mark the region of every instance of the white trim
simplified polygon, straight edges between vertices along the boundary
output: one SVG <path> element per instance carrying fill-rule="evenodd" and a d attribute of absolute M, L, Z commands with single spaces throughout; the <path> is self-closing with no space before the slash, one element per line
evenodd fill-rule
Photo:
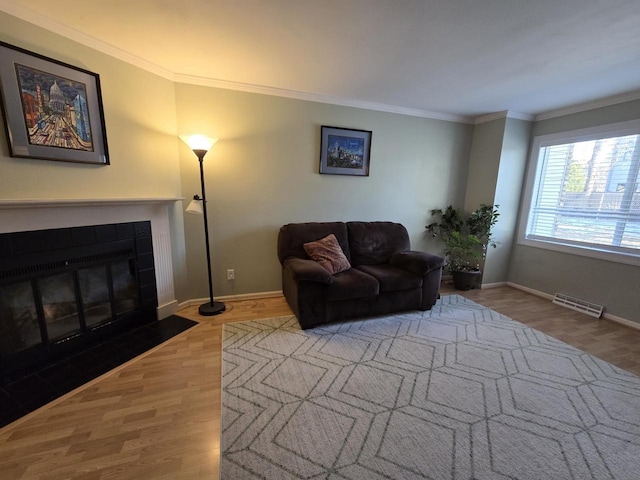
<path fill-rule="evenodd" d="M 602 246 L 595 245 L 591 247 L 580 244 L 571 244 L 567 242 L 537 239 L 528 239 L 519 237 L 517 243 L 525 246 L 580 256 L 613 262 L 636 266 L 640 266 L 640 255 L 621 251 L 611 251 Z"/>
<path fill-rule="evenodd" d="M 542 148 L 560 144 L 618 136 L 633 135 L 640 133 L 640 120 L 629 121 L 602 125 L 580 129 L 535 136 L 532 142 L 528 157 L 528 162 L 522 199 L 518 217 L 519 221 L 516 238 L 517 244 L 537 248 L 631 265 L 640 265 L 640 253 L 634 250 L 604 245 L 575 242 L 553 238 L 527 238 L 527 229 L 534 191 L 537 182 L 538 168 L 540 161 L 540 152 Z"/>
<path fill-rule="evenodd" d="M 79 43 L 85 46 L 113 57 L 169 80 L 174 80 L 174 74 L 166 69 L 107 43 L 92 36 L 70 27 L 69 26 L 42 15 L 30 9 L 6 0 L 0 0 L 0 10 L 8 14 L 64 37 Z"/>
<path fill-rule="evenodd" d="M 632 321 L 621 317 L 606 313 L 604 313 L 603 318 L 622 325 L 635 329 L 640 330 L 640 324 L 637 322 Z"/>
<path fill-rule="evenodd" d="M 10 15 L 64 37 L 166 79 L 174 82 L 268 95 L 364 109 L 424 118 L 470 124 L 478 124 L 505 117 L 531 121 L 539 121 L 640 99 L 640 90 L 608 97 L 545 112 L 535 115 L 506 111 L 480 116 L 449 114 L 348 98 L 334 97 L 324 95 L 216 79 L 212 79 L 172 72 L 163 67 L 121 49 L 62 23 L 40 14 L 30 9 L 7 0 L 0 0 L 0 10 Z"/>
<path fill-rule="evenodd" d="M 57 21 L 44 16 L 28 8 L 14 4 L 6 0 L 0 0 L 0 10 L 8 14 L 57 34 L 100 52 L 174 82 L 238 91 L 282 97 L 357 108 L 431 119 L 473 124 L 473 116 L 457 115 L 373 102 L 350 98 L 344 98 L 258 85 L 202 77 L 172 72 L 162 67 Z"/>
<path fill-rule="evenodd" d="M 449 114 L 348 98 L 337 97 L 265 86 L 202 77 L 172 72 L 162 67 L 57 21 L 44 16 L 28 8 L 14 4 L 6 0 L 0 0 L 0 10 L 8 14 L 57 34 L 100 52 L 174 82 L 268 95 L 364 109 L 424 118 L 463 123 L 473 123 L 473 117 L 469 116 Z"/>
<path fill-rule="evenodd" d="M 481 284 L 481 289 L 485 290 L 486 289 L 490 289 L 502 287 L 507 285 L 508 282 L 496 282 L 492 283 L 485 283 Z"/>
<path fill-rule="evenodd" d="M 540 297 L 544 298 L 548 300 L 553 300 L 554 295 L 550 294 L 521 285 L 508 281 L 507 286 L 515 288 L 526 292 L 534 295 Z"/>
<path fill-rule="evenodd" d="M 251 300 L 283 297 L 284 295 L 280 289 L 279 291 L 253 292 L 255 293 L 240 294 L 221 296 L 215 298 L 222 301 L 236 301 Z M 204 301 L 209 300 L 205 298 Z"/>
<path fill-rule="evenodd" d="M 535 120 L 535 115 L 523 113 L 509 111 L 507 115 L 508 118 L 510 118 L 527 121 L 531 122 Z"/>
<path fill-rule="evenodd" d="M 234 301 L 254 300 L 261 299 L 283 297 L 283 291 L 268 291 L 266 292 L 259 292 L 243 294 L 220 296 L 216 296 L 214 300 L 223 302 Z M 204 296 L 203 298 L 196 298 L 187 300 L 178 304 L 178 310 L 191 306 L 200 305 L 210 300 Z"/>
<path fill-rule="evenodd" d="M 535 117 L 534 115 L 509 111 L 505 109 L 505 111 L 498 112 L 476 117 L 473 122 L 474 125 L 477 125 L 504 118 L 510 118 L 528 121 L 533 121 Z"/>
<path fill-rule="evenodd" d="M 281 97 L 334 105 L 350 107 L 431 119 L 473 124 L 473 117 L 469 116 L 449 114 L 373 102 L 358 99 L 337 97 L 319 94 L 245 83 L 180 74 L 175 74 L 175 82 L 201 86 Z"/>
<path fill-rule="evenodd" d="M 640 99 L 640 90 L 637 90 L 617 95 L 607 97 L 588 102 L 578 104 L 541 113 L 535 116 L 535 122 L 549 119 L 573 114 L 595 109 Z"/>
<path fill-rule="evenodd" d="M 179 307 L 177 299 L 170 302 L 157 307 L 157 316 L 158 320 L 160 320 L 170 316 L 174 314 L 178 311 Z"/>
<path fill-rule="evenodd" d="M 184 200 L 184 197 L 150 197 L 146 198 L 77 198 L 73 199 L 53 198 L 31 199 L 0 199 L 0 208 L 4 209 L 37 208 L 72 207 L 111 206 L 140 205 L 169 204 L 178 201 Z"/>
<path fill-rule="evenodd" d="M 507 111 L 503 111 L 499 112 L 488 114 L 481 116 L 475 118 L 473 124 L 477 125 L 490 122 L 496 120 L 502 119 L 507 117 Z"/>
<path fill-rule="evenodd" d="M 640 323 L 636 322 L 608 313 L 604 313 L 602 318 L 640 331 Z M 555 295 L 548 294 L 544 292 L 537 290 L 512 282 L 507 282 L 507 286 L 520 290 L 521 290 L 539 297 L 547 299 L 552 301 Z"/>
<path fill-rule="evenodd" d="M 637 134 L 640 127 L 640 119 L 636 119 L 628 121 L 612 123 L 594 126 L 580 129 L 564 131 L 541 135 L 534 137 L 534 143 L 538 143 L 540 147 L 545 146 L 551 146 L 571 142 L 576 142 L 601 138 L 608 138 L 612 136 L 621 136 Z"/>

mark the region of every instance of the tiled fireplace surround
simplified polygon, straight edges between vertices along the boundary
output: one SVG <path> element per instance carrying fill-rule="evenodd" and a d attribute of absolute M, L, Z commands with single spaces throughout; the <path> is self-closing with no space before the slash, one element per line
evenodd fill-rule
<path fill-rule="evenodd" d="M 151 198 L 121 199 L 66 199 L 0 200 L 0 234 L 99 225 L 150 221 L 158 302 L 157 317 L 162 322 L 152 322 L 106 339 L 79 353 L 71 352 L 71 356 L 57 358 L 53 364 L 43 364 L 39 370 L 27 370 L 22 378 L 20 371 L 5 378 L 0 387 L 0 428 L 62 395 L 191 327 L 196 323 L 174 315 L 178 307 L 174 291 L 171 249 L 170 224 L 170 212 L 178 198 Z"/>
<path fill-rule="evenodd" d="M 177 309 L 177 301 L 175 297 L 173 278 L 169 216 L 169 209 L 181 198 L 114 198 L 112 199 L 50 199 L 0 200 L 0 233 L 6 233 L 83 226 L 142 221 L 151 221 L 158 301 L 158 318 L 162 319 L 174 313 Z"/>

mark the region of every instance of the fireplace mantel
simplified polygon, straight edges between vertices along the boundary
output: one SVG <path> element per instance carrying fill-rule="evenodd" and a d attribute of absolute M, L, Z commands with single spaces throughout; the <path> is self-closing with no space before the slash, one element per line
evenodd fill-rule
<path fill-rule="evenodd" d="M 146 205 L 171 204 L 177 201 L 184 200 L 184 197 L 160 197 L 138 198 L 68 198 L 67 199 L 57 198 L 23 199 L 0 199 L 0 209 L 11 208 L 46 208 L 88 206 L 107 206 L 130 205 Z"/>
<path fill-rule="evenodd" d="M 177 311 L 177 303 L 174 290 L 171 245 L 170 208 L 184 197 L 147 197 L 145 198 L 40 198 L 18 199 L 0 199 L 0 233 L 6 233 L 116 223 L 151 220 L 158 297 L 158 317 L 163 318 Z"/>

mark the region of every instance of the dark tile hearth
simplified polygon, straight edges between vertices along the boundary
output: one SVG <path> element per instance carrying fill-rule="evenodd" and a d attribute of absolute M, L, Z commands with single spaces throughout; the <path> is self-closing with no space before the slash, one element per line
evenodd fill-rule
<path fill-rule="evenodd" d="M 104 341 L 37 371 L 17 373 L 0 385 L 0 428 L 8 424 L 97 377 L 130 360 L 197 324 L 197 322 L 175 315 L 173 315 L 159 321 L 150 323 Z"/>

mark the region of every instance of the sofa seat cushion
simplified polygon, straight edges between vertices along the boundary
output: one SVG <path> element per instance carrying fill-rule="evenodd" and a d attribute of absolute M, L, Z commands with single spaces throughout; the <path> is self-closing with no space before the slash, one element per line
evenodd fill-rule
<path fill-rule="evenodd" d="M 423 278 L 410 272 L 393 266 L 389 264 L 381 264 L 379 265 L 362 265 L 355 268 L 375 278 L 379 283 L 381 292 L 399 291 L 413 289 L 422 287 Z"/>
<path fill-rule="evenodd" d="M 334 281 L 329 285 L 327 285 L 325 291 L 326 295 L 325 297 L 327 301 L 335 301 L 374 296 L 379 293 L 379 285 L 377 280 L 373 277 L 355 268 L 350 269 L 333 276 Z"/>

